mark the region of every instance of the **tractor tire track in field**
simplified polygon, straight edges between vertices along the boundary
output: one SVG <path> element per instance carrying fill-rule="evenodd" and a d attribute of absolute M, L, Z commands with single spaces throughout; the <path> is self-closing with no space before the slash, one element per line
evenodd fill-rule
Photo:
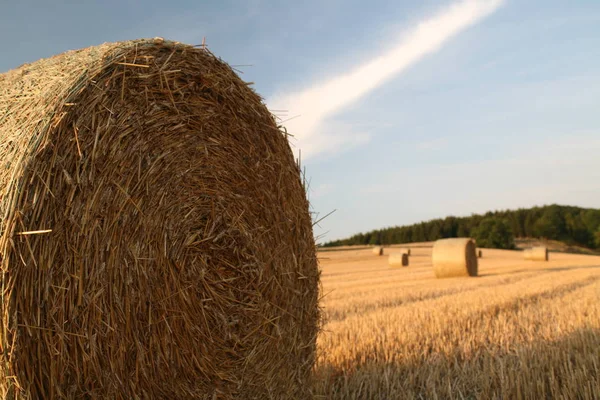
<path fill-rule="evenodd" d="M 600 276 L 590 276 L 580 281 L 578 281 L 543 291 L 539 293 L 517 298 L 512 301 L 502 304 L 496 304 L 474 314 L 492 317 L 497 317 L 501 314 L 506 313 L 514 313 L 520 309 L 534 305 L 539 305 L 541 302 L 561 297 L 593 284 L 600 280 Z"/>
<path fill-rule="evenodd" d="M 323 312 L 325 322 L 342 321 L 354 315 L 367 313 L 378 310 L 382 310 L 419 302 L 429 300 L 441 298 L 459 293 L 465 293 L 491 287 L 497 287 L 506 286 L 535 277 L 535 278 L 563 271 L 559 269 L 551 269 L 545 271 L 541 274 L 520 276 L 508 277 L 500 282 L 496 281 L 470 287 L 453 287 L 434 292 L 417 295 L 413 297 L 395 298 L 387 299 L 383 301 L 374 303 L 359 303 L 353 309 L 347 310 L 328 310 L 326 306 Z"/>

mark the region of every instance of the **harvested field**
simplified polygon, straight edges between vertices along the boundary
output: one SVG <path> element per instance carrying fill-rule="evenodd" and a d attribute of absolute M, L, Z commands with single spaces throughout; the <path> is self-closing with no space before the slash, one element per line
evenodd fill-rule
<path fill-rule="evenodd" d="M 485 249 L 485 258 L 479 259 L 479 277 L 435 279 L 431 263 L 431 247 L 412 246 L 411 268 L 391 268 L 384 258 L 373 258 L 370 250 L 351 250 L 319 253 L 324 294 L 322 304 L 326 321 L 318 342 L 317 397 L 330 399 L 417 398 L 459 399 L 463 398 L 492 399 L 572 398 L 595 399 L 600 393 L 600 256 L 553 253 L 548 262 L 523 261 L 523 252 Z"/>

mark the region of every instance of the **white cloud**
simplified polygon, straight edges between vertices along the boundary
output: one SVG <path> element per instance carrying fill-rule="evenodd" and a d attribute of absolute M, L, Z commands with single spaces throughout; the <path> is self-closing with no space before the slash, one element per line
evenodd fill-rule
<path fill-rule="evenodd" d="M 399 43 L 381 55 L 362 64 L 341 75 L 324 82 L 316 83 L 304 90 L 281 96 L 276 96 L 267 102 L 272 109 L 288 109 L 291 116 L 299 115 L 284 124 L 290 133 L 297 137 L 303 158 L 310 157 L 318 153 L 337 150 L 341 144 L 361 143 L 368 134 L 362 133 L 358 135 L 344 132 L 332 133 L 323 126 L 326 119 L 359 99 L 428 54 L 435 52 L 450 38 L 494 12 L 505 0 L 462 0 L 435 16 L 418 24 L 414 30 L 405 35 Z"/>

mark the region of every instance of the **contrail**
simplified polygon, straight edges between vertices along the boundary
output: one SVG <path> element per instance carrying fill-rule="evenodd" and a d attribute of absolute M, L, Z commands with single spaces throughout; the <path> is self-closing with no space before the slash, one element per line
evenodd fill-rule
<path fill-rule="evenodd" d="M 364 135 L 349 134 L 337 135 L 320 131 L 320 127 L 326 118 L 355 102 L 365 95 L 418 61 L 425 56 L 439 50 L 444 43 L 463 30 L 483 19 L 494 12 L 503 4 L 504 0 L 464 0 L 451 6 L 435 16 L 422 22 L 413 30 L 404 36 L 397 45 L 375 58 L 352 69 L 348 72 L 327 81 L 314 84 L 304 90 L 282 96 L 277 96 L 267 103 L 274 108 L 283 108 L 288 110 L 290 115 L 298 117 L 284 123 L 289 133 L 296 137 L 304 158 L 359 140 L 365 140 Z"/>

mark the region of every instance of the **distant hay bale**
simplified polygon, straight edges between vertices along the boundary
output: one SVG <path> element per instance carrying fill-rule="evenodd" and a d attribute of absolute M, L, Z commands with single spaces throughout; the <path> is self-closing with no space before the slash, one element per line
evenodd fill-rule
<path fill-rule="evenodd" d="M 435 242 L 433 247 L 432 256 L 432 260 L 435 276 L 439 278 L 463 276 L 477 276 L 478 272 L 478 262 L 474 242 L 469 238 L 454 238 L 450 239 L 442 239 Z"/>
<path fill-rule="evenodd" d="M 549 257 L 548 256 L 548 251 L 547 247 L 541 246 L 524 250 L 524 259 L 526 260 L 537 261 L 548 261 Z"/>
<path fill-rule="evenodd" d="M 482 258 L 482 250 L 478 250 L 478 254 L 477 252 L 478 258 Z"/>
<path fill-rule="evenodd" d="M 5 398 L 161 398 L 170 399 L 213 398 L 307 398 L 318 329 L 318 270 L 310 215 L 301 175 L 286 138 L 259 97 L 228 66 L 205 50 L 169 41 L 141 40 L 109 44 L 67 53 L 18 68 L 0 76 L 0 263 L 2 268 L 0 397 Z"/>
<path fill-rule="evenodd" d="M 384 254 L 384 250 L 383 247 L 379 246 L 377 246 L 372 249 L 373 254 L 380 256 L 382 256 Z"/>
<path fill-rule="evenodd" d="M 395 254 L 390 254 L 388 260 L 389 265 L 392 266 L 401 266 L 405 267 L 409 265 L 409 258 L 408 254 L 404 253 L 397 253 Z"/>

